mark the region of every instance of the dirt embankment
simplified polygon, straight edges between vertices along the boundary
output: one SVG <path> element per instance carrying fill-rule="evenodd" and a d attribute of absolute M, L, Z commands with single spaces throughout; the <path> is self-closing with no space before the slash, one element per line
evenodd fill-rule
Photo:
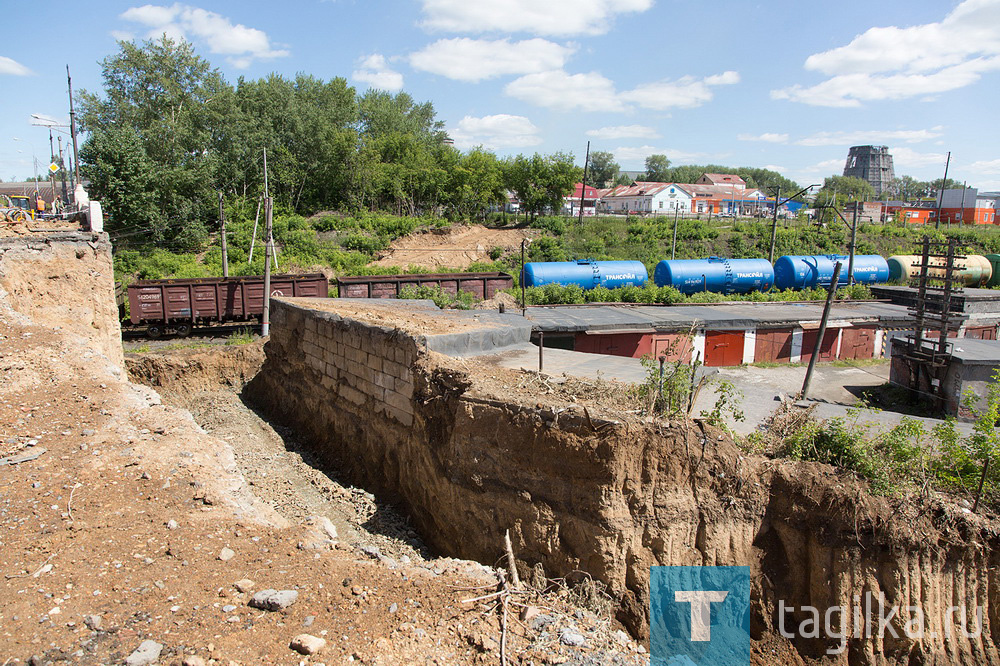
<path fill-rule="evenodd" d="M 463 270 L 475 262 L 490 261 L 490 250 L 498 248 L 504 252 L 511 252 L 519 248 L 523 239 L 532 237 L 536 232 L 528 230 L 489 229 L 480 225 L 457 225 L 441 230 L 431 230 L 406 236 L 393 242 L 389 249 L 371 265 L 406 268 L 410 266 L 420 266 L 432 271 L 444 268 Z"/>
<path fill-rule="evenodd" d="M 215 433 L 207 435 L 186 410 L 164 404 L 153 390 L 127 382 L 120 364 L 113 364 L 113 319 L 89 322 L 80 314 L 114 311 L 110 281 L 75 279 L 110 265 L 109 246 L 100 238 L 90 254 L 76 241 L 41 243 L 35 238 L 5 249 L 0 304 L 0 535 L 0 657 L 6 663 L 121 663 L 141 645 L 160 653 L 157 663 L 176 665 L 186 658 L 208 664 L 298 663 L 304 658 L 289 647 L 294 636 L 307 633 L 327 642 L 315 659 L 326 663 L 401 664 L 471 664 L 496 661 L 501 639 L 501 617 L 495 608 L 462 600 L 483 594 L 469 589 L 497 585 L 494 572 L 478 564 L 444 558 L 407 562 L 373 549 L 359 550 L 349 535 L 333 539 L 321 525 L 303 525 L 297 509 L 257 495 L 253 476 L 240 469 L 239 439 L 249 434 L 225 429 L 229 405 L 194 405 L 219 420 L 205 422 Z M 626 663 L 619 655 L 607 659 L 597 636 L 611 637 L 606 620 L 593 614 L 576 618 L 566 600 L 533 594 L 522 597 L 529 603 L 556 609 L 552 622 L 537 630 L 513 620 L 508 632 L 508 651 L 535 655 L 526 661 L 581 663 L 580 650 L 559 644 L 559 629 L 572 625 L 589 640 L 586 656 L 602 663 Z M 158 372 L 183 395 L 195 396 L 210 383 L 211 362 L 204 358 L 173 369 L 165 359 L 144 366 L 151 379 Z M 267 612 L 249 606 L 252 595 L 265 588 L 295 592 L 296 601 L 280 612 Z M 223 384 L 239 382 L 253 366 L 251 347 L 223 367 Z M 283 467 L 260 457 L 258 475 Z M 635 647 L 626 640 L 618 652 L 638 656 Z M 24 276 L 46 277 L 34 286 Z M 379 517 L 372 515 L 367 525 L 378 527 Z"/>
<path fill-rule="evenodd" d="M 251 393 L 278 418 L 294 425 L 320 458 L 351 471 L 355 480 L 402 498 L 421 534 L 437 551 L 492 562 L 508 529 L 525 575 L 567 576 L 592 575 L 605 583 L 618 602 L 618 617 L 638 635 L 648 636 L 649 567 L 655 565 L 734 565 L 751 567 L 754 579 L 750 627 L 760 663 L 772 663 L 776 649 L 787 663 L 929 664 L 1000 663 L 994 639 L 1000 625 L 998 519 L 975 515 L 935 497 L 894 500 L 871 496 L 862 482 L 822 465 L 769 460 L 744 454 L 724 433 L 690 422 L 656 423 L 599 407 L 515 398 L 501 383 L 479 382 L 474 366 L 425 352 L 407 335 L 351 321 L 309 316 L 291 304 L 279 303 L 263 372 L 250 384 Z M 906 638 L 899 616 L 894 627 L 901 638 L 851 637 L 841 657 L 826 656 L 834 641 L 804 638 L 788 642 L 779 636 L 778 605 L 852 608 L 869 593 L 901 608 L 918 606 L 926 619 L 926 636 Z M 970 638 L 953 631 L 947 635 L 950 607 L 985 607 L 983 635 Z M 791 614 L 787 622 L 798 626 L 807 616 Z"/>
<path fill-rule="evenodd" d="M 121 331 L 114 297 L 114 282 L 110 243 L 106 234 L 79 232 L 39 236 L 0 239 L 0 315 L 25 322 L 29 321 L 87 339 L 116 368 L 122 368 Z"/>

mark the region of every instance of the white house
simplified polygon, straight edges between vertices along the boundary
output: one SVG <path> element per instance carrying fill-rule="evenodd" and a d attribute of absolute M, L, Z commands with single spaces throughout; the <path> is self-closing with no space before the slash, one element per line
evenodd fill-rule
<path fill-rule="evenodd" d="M 643 213 L 656 215 L 661 214 L 687 213 L 691 211 L 692 194 L 684 186 L 673 183 L 639 182 L 632 186 L 618 186 L 602 197 L 603 210 L 610 213 Z"/>

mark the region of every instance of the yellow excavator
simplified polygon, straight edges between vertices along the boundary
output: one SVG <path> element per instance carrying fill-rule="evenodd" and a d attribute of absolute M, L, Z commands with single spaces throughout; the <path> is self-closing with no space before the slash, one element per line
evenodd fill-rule
<path fill-rule="evenodd" d="M 36 219 L 38 212 L 32 204 L 32 198 L 25 195 L 12 195 L 4 197 L 6 206 L 2 210 L 2 217 L 5 217 L 7 222 L 23 222 Z"/>

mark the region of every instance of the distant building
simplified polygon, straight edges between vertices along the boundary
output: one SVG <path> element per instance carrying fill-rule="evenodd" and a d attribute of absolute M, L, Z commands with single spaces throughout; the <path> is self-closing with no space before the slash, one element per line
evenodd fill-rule
<path fill-rule="evenodd" d="M 746 187 L 746 183 L 740 176 L 733 174 L 720 174 L 706 173 L 697 180 L 695 184 L 704 185 L 726 186 L 733 187 L 738 190 L 744 190 Z"/>
<path fill-rule="evenodd" d="M 574 187 L 574 191 L 571 195 L 564 197 L 563 212 L 575 216 L 580 215 L 580 211 L 581 199 L 583 204 L 583 216 L 591 216 L 595 215 L 597 202 L 600 198 L 602 192 L 605 192 L 609 190 L 602 190 L 589 186 L 584 187 L 583 183 L 576 183 Z"/>
<path fill-rule="evenodd" d="M 977 188 L 958 188 L 956 189 L 947 189 L 938 193 L 937 202 L 941 209 L 941 222 L 977 224 L 995 224 L 996 199 L 986 194 L 980 195 Z"/>
<path fill-rule="evenodd" d="M 844 177 L 854 177 L 868 182 L 879 196 L 890 188 L 895 178 L 892 155 L 888 152 L 888 146 L 855 146 L 850 148 L 843 173 Z"/>

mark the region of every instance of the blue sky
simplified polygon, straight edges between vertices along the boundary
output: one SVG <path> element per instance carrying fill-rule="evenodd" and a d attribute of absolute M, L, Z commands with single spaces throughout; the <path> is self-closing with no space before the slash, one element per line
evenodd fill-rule
<path fill-rule="evenodd" d="M 832 3 L 647 0 L 296 0 L 282 2 L 195 0 L 189 3 L 79 2 L 56 0 L 45 3 L 8 3 L 4 10 L 5 39 L 0 47 L 0 179 L 31 175 L 33 154 L 44 167 L 49 158 L 49 130 L 31 125 L 33 113 L 67 123 L 65 64 L 70 64 L 76 89 L 100 90 L 100 60 L 117 51 L 116 39 L 142 39 L 165 33 L 187 39 L 230 80 L 302 72 L 326 79 L 341 76 L 361 92 L 369 87 L 408 92 L 418 101 L 430 101 L 461 149 L 482 144 L 500 154 L 570 151 L 582 165 L 585 149 L 611 151 L 624 169 L 641 169 L 647 154 L 664 153 L 676 164 L 711 163 L 772 168 L 805 186 L 842 171 L 849 145 L 889 145 L 898 173 L 924 180 L 942 176 L 947 151 L 953 152 L 949 176 L 982 189 L 1000 189 L 1000 145 L 995 128 L 1000 100 L 1000 0 L 890 0 Z"/>

